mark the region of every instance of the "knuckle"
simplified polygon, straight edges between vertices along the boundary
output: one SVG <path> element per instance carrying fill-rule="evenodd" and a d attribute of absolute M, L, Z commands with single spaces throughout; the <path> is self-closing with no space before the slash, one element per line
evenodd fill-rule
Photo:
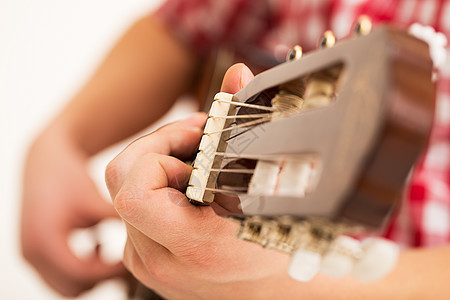
<path fill-rule="evenodd" d="M 72 279 L 69 286 L 66 285 L 62 286 L 55 285 L 53 286 L 59 293 L 65 297 L 71 298 L 75 298 L 80 296 L 83 292 L 87 291 L 94 287 L 96 283 L 94 282 L 87 282 L 86 280 Z"/>
<path fill-rule="evenodd" d="M 190 230 L 191 234 L 180 234 L 175 243 L 170 246 L 171 251 L 180 259 L 197 268 L 214 272 L 218 260 L 220 260 L 221 252 L 216 250 L 223 248 L 226 244 L 235 239 L 236 225 L 225 219 L 216 215 L 212 216 L 207 212 L 202 216 L 210 216 L 203 219 L 205 227 L 203 230 L 194 231 Z"/>
<path fill-rule="evenodd" d="M 124 250 L 124 254 L 123 263 L 126 269 L 133 274 L 134 277 L 142 281 L 145 277 L 145 273 L 143 271 L 143 267 L 142 269 L 143 263 L 141 257 L 138 255 L 134 247 L 128 239 Z"/>
<path fill-rule="evenodd" d="M 75 283 L 71 282 L 73 286 L 68 289 L 61 290 L 61 294 L 66 297 L 70 298 L 74 298 L 78 297 L 83 293 L 91 289 L 95 286 L 96 282 L 89 282 Z"/>
<path fill-rule="evenodd" d="M 40 241 L 36 239 L 37 233 L 36 235 L 32 235 L 23 233 L 21 239 L 21 253 L 25 260 L 32 264 L 33 265 L 35 265 L 42 259 L 41 254 L 40 247 L 41 243 Z"/>
<path fill-rule="evenodd" d="M 209 238 L 198 235 L 191 235 L 191 237 L 183 238 L 183 235 L 180 235 L 176 242 L 168 245 L 169 248 L 176 258 L 192 266 L 200 268 L 207 268 L 212 261 L 214 261 L 214 257 L 217 251 L 216 251 L 215 247 L 217 244 Z"/>
<path fill-rule="evenodd" d="M 121 189 L 117 194 L 113 201 L 113 203 L 114 207 L 119 214 L 121 216 L 125 218 L 128 216 L 133 216 L 137 208 L 134 204 L 137 200 L 139 200 L 138 196 L 132 190 L 128 189 Z"/>
<path fill-rule="evenodd" d="M 179 245 L 178 248 L 174 251 L 178 252 L 178 257 L 184 261 L 196 266 L 201 267 L 206 267 L 207 264 L 212 261 L 212 257 L 215 251 L 209 247 L 204 243 L 198 243 L 193 245 L 185 243 L 183 245 Z"/>
<path fill-rule="evenodd" d="M 151 261 L 146 260 L 145 265 L 144 263 L 145 271 L 151 278 L 152 278 L 160 284 L 165 285 L 171 285 L 173 278 L 170 274 L 171 273 L 167 270 L 167 266 L 160 264 L 157 259 L 155 259 Z"/>
<path fill-rule="evenodd" d="M 149 281 L 156 282 L 160 285 L 170 285 L 172 281 L 172 277 L 169 271 L 167 261 L 166 263 L 162 263 L 163 260 L 149 255 L 140 256 L 137 251 L 134 247 L 131 242 L 127 241 L 127 244 L 125 248 L 123 261 L 124 265 L 133 275 L 136 278 L 142 282 L 145 283 Z"/>
<path fill-rule="evenodd" d="M 21 250 L 22 255 L 26 261 L 27 261 L 32 264 L 37 260 L 36 253 L 33 249 L 35 248 L 31 247 L 27 246 L 29 245 L 22 245 Z"/>
<path fill-rule="evenodd" d="M 61 287 L 57 285 L 54 285 L 50 284 L 56 291 L 60 293 L 63 297 L 72 298 L 78 297 L 83 291 L 83 289 L 79 288 L 74 286 L 70 288 Z"/>
<path fill-rule="evenodd" d="M 116 158 L 107 164 L 105 171 L 105 181 L 108 189 L 111 189 L 115 187 L 123 176 L 123 172 L 121 168 L 117 158 Z"/>

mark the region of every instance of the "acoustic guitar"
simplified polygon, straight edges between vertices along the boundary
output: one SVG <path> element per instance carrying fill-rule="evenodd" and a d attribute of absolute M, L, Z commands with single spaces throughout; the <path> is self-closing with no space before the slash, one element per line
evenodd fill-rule
<path fill-rule="evenodd" d="M 288 273 L 298 281 L 310 281 L 319 271 L 336 278 L 349 274 L 366 281 L 381 279 L 394 268 L 399 251 L 394 243 L 378 237 L 392 213 L 396 209 L 409 173 L 426 145 L 433 118 L 435 99 L 435 86 L 431 79 L 433 70 L 427 44 L 403 31 L 389 27 L 380 27 L 372 32 L 370 20 L 362 16 L 356 25 L 354 37 L 337 42 L 330 31 L 325 32 L 318 50 L 303 55 L 300 47 L 294 47 L 285 62 L 258 75 L 245 87 L 235 95 L 220 93 L 214 97 L 185 196 L 195 205 L 207 205 L 214 203 L 216 213 L 240 222 L 239 238 L 293 255 Z M 133 299 L 161 299 L 158 295 L 137 283 L 138 288 L 129 296 Z"/>
<path fill-rule="evenodd" d="M 291 254 L 290 276 L 302 281 L 309 281 L 320 271 L 328 275 L 338 277 L 350 274 L 363 280 L 376 280 L 387 274 L 395 265 L 398 255 L 398 248 L 394 243 L 374 236 L 379 235 L 391 214 L 397 206 L 408 175 L 426 144 L 433 118 L 435 89 L 431 79 L 433 70 L 427 44 L 403 31 L 388 27 L 381 27 L 372 31 L 370 21 L 362 18 L 358 24 L 355 37 L 336 43 L 332 32 L 325 32 L 319 49 L 303 56 L 299 47 L 293 48 L 286 62 L 258 75 L 244 88 L 234 95 L 223 93 L 217 94 L 211 107 L 186 194 L 192 203 L 206 205 L 213 202 L 217 213 L 241 222 L 238 237 Z"/>

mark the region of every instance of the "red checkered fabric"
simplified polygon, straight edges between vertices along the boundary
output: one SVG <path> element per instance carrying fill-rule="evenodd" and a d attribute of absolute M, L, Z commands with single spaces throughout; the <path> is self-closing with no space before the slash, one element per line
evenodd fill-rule
<path fill-rule="evenodd" d="M 432 26 L 435 30 L 444 33 L 450 42 L 450 0 L 379 0 L 375 1 L 363 0 L 231 0 L 224 1 L 210 0 L 169 0 L 156 12 L 174 31 L 188 45 L 199 52 L 205 54 L 217 47 L 228 46 L 233 47 L 242 57 L 255 58 L 274 57 L 278 59 L 284 58 L 287 50 L 296 44 L 301 44 L 306 51 L 314 48 L 322 32 L 328 29 L 333 30 L 338 38 L 342 38 L 350 34 L 351 29 L 359 15 L 365 14 L 371 17 L 374 23 L 388 22 L 397 26 L 405 28 L 414 23 Z M 428 246 L 441 245 L 450 241 L 450 50 L 447 44 L 447 61 L 440 71 L 438 83 L 437 107 L 434 127 L 427 152 L 417 164 L 405 189 L 403 204 L 399 212 L 394 217 L 387 231 L 386 236 L 405 246 Z"/>

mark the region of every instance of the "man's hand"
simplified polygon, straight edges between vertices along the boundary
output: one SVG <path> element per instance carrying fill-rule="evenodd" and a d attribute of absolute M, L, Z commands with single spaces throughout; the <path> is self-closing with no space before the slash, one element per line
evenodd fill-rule
<path fill-rule="evenodd" d="M 24 178 L 21 238 L 24 257 L 36 268 L 48 284 L 65 296 L 76 296 L 82 292 L 89 289 L 100 281 L 123 274 L 125 270 L 122 264 L 109 265 L 102 261 L 97 253 L 92 253 L 91 257 L 84 259 L 77 258 L 68 247 L 67 240 L 73 230 L 92 226 L 103 219 L 118 216 L 112 205 L 100 196 L 86 169 L 87 159 L 83 153 L 68 141 L 61 132 L 49 129 L 38 138 L 30 149 L 26 165 Z"/>
<path fill-rule="evenodd" d="M 73 229 L 91 226 L 105 218 L 118 215 L 111 204 L 101 199 L 87 173 L 86 165 L 91 157 L 103 149 L 141 130 L 161 117 L 182 94 L 193 89 L 194 80 L 199 64 L 198 58 L 157 16 L 146 16 L 133 24 L 116 43 L 94 74 L 33 144 L 28 155 L 23 188 L 22 235 L 23 254 L 49 284 L 63 295 L 74 296 L 88 289 L 101 280 L 113 277 L 126 271 L 122 265 L 109 266 L 103 263 L 94 252 L 91 259 L 79 259 L 72 254 L 67 244 L 67 239 Z"/>
<path fill-rule="evenodd" d="M 450 271 L 449 247 L 403 251 L 398 265 L 393 272 L 380 281 L 368 283 L 359 281 L 349 276 L 342 278 L 331 278 L 319 273 L 312 281 L 305 283 L 295 281 L 287 275 L 288 256 L 235 238 L 237 225 L 215 214 L 210 206 L 191 206 L 182 192 L 185 188 L 192 168 L 176 158 L 185 159 L 193 155 L 201 136 L 201 129 L 207 116 L 199 114 L 186 120 L 171 124 L 133 143 L 114 159 L 107 168 L 106 179 L 115 208 L 126 223 L 128 236 L 124 257 L 124 264 L 136 278 L 168 299 L 382 299 L 446 299 L 448 295 L 447 283 Z M 245 85 L 251 76 L 248 70 L 242 65 L 235 65 L 225 75 L 222 91 L 234 93 Z"/>
<path fill-rule="evenodd" d="M 191 157 L 195 152 L 202 134 L 202 128 L 206 119 L 205 114 L 197 114 L 189 119 L 171 124 L 132 143 L 108 165 L 106 172 L 106 181 L 116 209 L 127 224 L 128 238 L 125 250 L 124 263 L 137 279 L 166 297 L 173 298 L 214 299 L 236 295 L 245 296 L 244 290 L 250 290 L 254 297 L 268 292 L 260 285 L 278 273 L 285 273 L 288 257 L 283 255 L 237 239 L 235 235 L 237 228 L 236 224 L 215 214 L 210 206 L 192 206 L 183 193 L 186 187 L 192 168 L 182 161 Z M 247 67 L 240 64 L 231 68 L 225 77 L 222 90 L 234 93 L 253 77 Z"/>

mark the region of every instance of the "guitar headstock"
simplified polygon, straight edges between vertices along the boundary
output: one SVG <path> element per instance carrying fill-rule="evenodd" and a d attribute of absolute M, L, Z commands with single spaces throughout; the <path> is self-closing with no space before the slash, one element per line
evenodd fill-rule
<path fill-rule="evenodd" d="M 216 213 L 241 220 L 240 238 L 293 254 L 293 265 L 310 265 L 311 272 L 294 268 L 289 273 L 301 280 L 309 280 L 320 269 L 329 275 L 340 276 L 352 271 L 356 276 L 365 279 L 376 279 L 388 272 L 394 263 L 396 250 L 393 243 L 372 238 L 363 243 L 344 235 L 356 235 L 379 231 L 398 203 L 408 174 L 426 144 L 432 122 L 434 109 L 434 86 L 431 81 L 432 65 L 426 44 L 402 31 L 388 27 L 381 27 L 371 32 L 371 25 L 364 20 L 357 25 L 358 37 L 335 43 L 332 33 L 326 32 L 318 50 L 302 55 L 300 47 L 291 51 L 287 62 L 258 75 L 244 88 L 234 95 L 219 93 L 212 106 L 186 194 L 192 202 L 207 204 L 215 201 Z M 385 256 L 375 271 L 366 270 L 372 262 L 366 258 L 390 252 L 391 262 Z"/>

